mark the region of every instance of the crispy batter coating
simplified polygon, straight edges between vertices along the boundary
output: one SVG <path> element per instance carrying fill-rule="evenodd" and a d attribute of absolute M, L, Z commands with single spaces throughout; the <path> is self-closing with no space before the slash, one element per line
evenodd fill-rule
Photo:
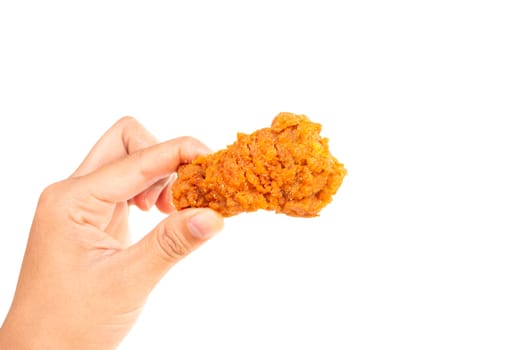
<path fill-rule="evenodd" d="M 190 164 L 181 165 L 178 169 L 178 177 L 172 188 L 174 205 L 178 210 L 191 207 L 209 207 L 228 217 L 243 212 L 251 212 L 260 209 L 272 210 L 292 216 L 303 217 L 317 216 L 321 209 L 330 202 L 340 186 L 347 172 L 343 165 L 329 153 L 328 139 L 320 137 L 321 125 L 310 121 L 306 116 L 283 112 L 277 115 L 273 121 L 271 127 L 258 130 L 250 135 L 239 133 L 237 141 L 224 150 L 208 155 L 199 157 Z"/>

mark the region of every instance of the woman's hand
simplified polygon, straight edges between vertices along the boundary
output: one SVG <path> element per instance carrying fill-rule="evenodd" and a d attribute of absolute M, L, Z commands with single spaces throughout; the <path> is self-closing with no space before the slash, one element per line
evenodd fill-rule
<path fill-rule="evenodd" d="M 121 342 L 136 320 L 150 292 L 170 267 L 223 228 L 223 218 L 210 209 L 189 209 L 176 212 L 171 204 L 170 179 L 178 165 L 210 151 L 194 138 L 179 138 L 160 144 L 133 118 L 123 118 L 112 127 L 97 143 L 77 170 L 70 178 L 49 186 L 41 195 L 35 215 L 13 303 L 0 332 L 0 349 L 114 349 Z M 131 203 L 146 211 L 154 205 L 169 215 L 140 241 L 131 246 L 128 228 L 128 207 Z"/>

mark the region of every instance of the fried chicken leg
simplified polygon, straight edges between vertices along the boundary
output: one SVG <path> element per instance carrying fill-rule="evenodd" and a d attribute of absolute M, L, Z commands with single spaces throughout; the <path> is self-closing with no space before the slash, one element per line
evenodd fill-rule
<path fill-rule="evenodd" d="M 174 205 L 178 210 L 191 207 L 209 207 L 228 217 L 243 212 L 251 212 L 260 209 L 270 210 L 296 217 L 310 217 L 317 216 L 321 209 L 329 203 L 340 186 L 347 171 L 329 152 L 328 139 L 320 137 L 321 125 L 310 121 L 306 116 L 289 113 L 279 113 L 273 121 L 271 127 L 258 130 L 249 135 L 239 132 L 237 141 L 224 150 L 208 155 L 199 157 L 190 164 L 181 165 L 178 169 L 178 177 L 172 187 Z"/>

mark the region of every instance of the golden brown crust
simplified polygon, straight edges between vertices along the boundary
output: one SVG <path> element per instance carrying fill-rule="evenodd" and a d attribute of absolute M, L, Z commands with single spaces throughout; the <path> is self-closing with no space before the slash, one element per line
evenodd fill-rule
<path fill-rule="evenodd" d="M 305 217 L 317 216 L 320 210 L 332 200 L 332 196 L 337 192 L 347 171 L 329 152 L 328 139 L 320 137 L 321 125 L 310 121 L 306 116 L 283 112 L 277 115 L 273 121 L 271 127 L 258 130 L 250 135 L 239 133 L 237 141 L 224 150 L 205 156 L 199 157 L 190 164 L 183 165 L 178 168 L 178 177 L 172 188 L 174 205 L 178 210 L 191 207 L 209 207 L 227 217 L 243 212 L 249 212 L 261 209 L 272 210 L 292 216 Z"/>

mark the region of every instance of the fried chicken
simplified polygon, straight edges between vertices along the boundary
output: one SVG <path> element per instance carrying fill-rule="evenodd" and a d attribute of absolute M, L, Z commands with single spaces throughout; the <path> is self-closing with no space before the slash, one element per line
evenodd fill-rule
<path fill-rule="evenodd" d="M 242 212 L 251 212 L 260 209 L 270 210 L 296 217 L 310 217 L 317 216 L 321 209 L 329 203 L 341 184 L 347 172 L 343 165 L 329 153 L 328 139 L 320 137 L 321 125 L 310 121 L 306 116 L 283 112 L 275 117 L 270 128 L 260 129 L 249 135 L 239 132 L 237 141 L 224 150 L 195 159 L 191 164 L 182 165 L 177 169 L 178 177 L 172 187 L 174 205 L 178 210 L 193 207 L 209 207 L 226 217 L 235 215 Z"/>

